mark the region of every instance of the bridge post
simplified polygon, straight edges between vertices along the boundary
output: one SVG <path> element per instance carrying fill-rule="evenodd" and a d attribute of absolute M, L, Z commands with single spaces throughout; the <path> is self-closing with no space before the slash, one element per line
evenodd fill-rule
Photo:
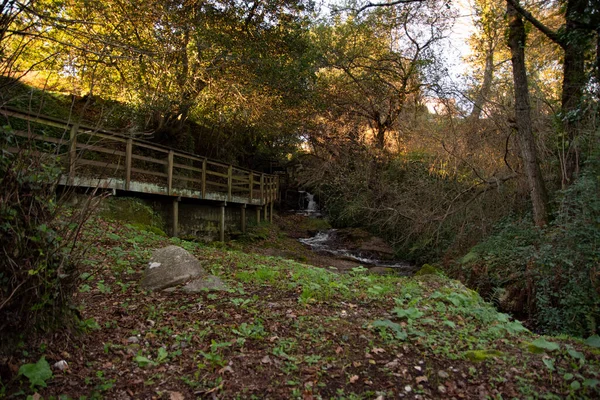
<path fill-rule="evenodd" d="M 260 177 L 260 204 L 263 205 L 265 200 L 264 189 L 265 179 L 265 175 L 263 172 Z"/>
<path fill-rule="evenodd" d="M 271 188 L 272 192 L 271 199 L 271 203 L 275 202 L 276 201 L 277 193 L 276 188 L 277 184 L 276 181 L 276 177 L 272 177 L 272 186 Z"/>
<path fill-rule="evenodd" d="M 225 241 L 225 208 L 227 203 L 223 202 L 220 206 L 220 241 L 223 242 Z"/>
<path fill-rule="evenodd" d="M 168 157 L 168 173 L 167 171 L 168 179 L 167 185 L 168 189 L 168 195 L 172 195 L 173 177 L 173 172 L 174 156 L 174 152 L 173 150 L 169 150 Z"/>
<path fill-rule="evenodd" d="M 273 194 L 274 184 L 274 180 L 272 176 L 270 176 L 269 179 L 269 188 L 268 201 L 270 204 L 273 200 Z"/>
<path fill-rule="evenodd" d="M 264 217 L 264 221 L 267 222 L 268 220 L 268 205 L 265 203 L 263 207 Z"/>
<path fill-rule="evenodd" d="M 205 157 L 203 160 L 202 167 L 201 186 L 201 191 L 202 199 L 206 199 L 206 178 L 207 164 L 207 160 Z"/>
<path fill-rule="evenodd" d="M 261 212 L 261 208 L 259 205 L 256 209 L 256 215 L 257 225 L 261 224 L 260 223 L 261 218 L 260 214 Z"/>
<path fill-rule="evenodd" d="M 273 200 L 270 204 L 270 221 L 272 224 L 273 220 Z"/>
<path fill-rule="evenodd" d="M 173 200 L 172 205 L 172 236 L 177 238 L 178 234 L 178 225 L 179 207 L 179 202 L 181 199 L 181 197 L 178 197 Z"/>
<path fill-rule="evenodd" d="M 252 171 L 250 171 L 249 178 L 249 203 L 252 204 L 253 197 L 254 183 L 254 172 Z"/>
<path fill-rule="evenodd" d="M 130 138 L 128 138 L 126 144 L 126 175 L 125 190 L 130 190 L 131 174 L 132 162 L 133 140 Z"/>
<path fill-rule="evenodd" d="M 233 168 L 231 164 L 230 164 L 228 168 L 228 201 L 232 202 L 232 192 L 233 178 L 232 180 Z"/>
<path fill-rule="evenodd" d="M 246 233 L 246 204 L 242 204 L 241 207 L 241 227 L 242 233 Z"/>
<path fill-rule="evenodd" d="M 68 181 L 72 184 L 74 180 L 75 176 L 75 167 L 77 155 L 77 135 L 79 124 L 77 123 L 71 127 L 70 134 L 69 160 L 69 174 Z"/>

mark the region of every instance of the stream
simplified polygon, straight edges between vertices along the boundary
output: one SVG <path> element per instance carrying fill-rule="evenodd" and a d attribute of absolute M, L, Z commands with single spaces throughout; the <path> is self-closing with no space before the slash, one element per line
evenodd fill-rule
<path fill-rule="evenodd" d="M 316 254 L 333 258 L 342 261 L 336 268 L 341 268 L 347 270 L 361 265 L 375 273 L 394 273 L 398 275 L 407 276 L 412 275 L 419 269 L 414 265 L 404 261 L 390 260 L 394 250 L 381 239 L 374 237 L 363 231 L 365 235 L 360 234 L 356 238 L 345 229 L 330 229 L 318 232 L 315 236 L 308 238 L 302 238 L 298 241 L 308 247 Z M 311 218 L 322 218 L 319 206 L 313 195 L 307 191 L 298 191 L 299 196 L 298 203 L 298 209 L 294 211 L 296 214 Z"/>
<path fill-rule="evenodd" d="M 356 250 L 352 250 L 346 249 L 342 242 L 337 235 L 338 229 L 327 229 L 329 230 L 319 232 L 314 236 L 310 238 L 297 239 L 302 243 L 308 246 L 316 253 L 321 254 L 332 255 L 338 258 L 353 261 L 366 268 L 371 269 L 375 268 L 382 269 L 392 269 L 395 274 L 405 276 L 411 276 L 419 269 L 414 265 L 404 261 L 384 261 L 373 257 L 373 253 Z"/>

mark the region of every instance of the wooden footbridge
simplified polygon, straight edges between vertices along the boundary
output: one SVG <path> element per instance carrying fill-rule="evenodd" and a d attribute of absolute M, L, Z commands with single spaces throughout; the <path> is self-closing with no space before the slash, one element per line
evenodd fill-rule
<path fill-rule="evenodd" d="M 209 202 L 220 208 L 220 239 L 224 241 L 225 219 L 225 207 L 235 205 L 241 207 L 241 231 L 246 230 L 246 209 L 249 205 L 256 210 L 256 221 L 260 222 L 262 212 L 264 220 L 272 220 L 274 202 L 278 200 L 278 181 L 277 176 L 247 169 L 156 144 L 140 138 L 139 134 L 125 135 L 78 123 L 25 112 L 6 107 L 0 109 L 0 114 L 5 117 L 1 124 L 10 128 L 0 131 L 3 135 L 12 134 L 16 139 L 8 151 L 17 152 L 25 148 L 40 153 L 57 157 L 64 172 L 60 181 L 61 185 L 75 187 L 107 189 L 132 193 L 157 195 L 172 200 L 172 234 L 177 237 L 179 222 L 179 203 L 183 198 Z"/>

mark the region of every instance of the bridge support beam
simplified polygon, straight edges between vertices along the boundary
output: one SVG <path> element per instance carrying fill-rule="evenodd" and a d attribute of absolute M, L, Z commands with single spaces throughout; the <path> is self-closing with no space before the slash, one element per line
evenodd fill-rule
<path fill-rule="evenodd" d="M 256 208 L 256 224 L 259 225 L 261 220 L 261 208 L 260 206 Z"/>
<path fill-rule="evenodd" d="M 179 203 L 181 199 L 182 198 L 178 197 L 173 200 L 172 205 L 172 234 L 173 238 L 178 236 L 179 216 Z"/>
<path fill-rule="evenodd" d="M 246 233 L 246 204 L 242 204 L 241 207 L 241 229 L 242 233 Z"/>
<path fill-rule="evenodd" d="M 73 184 L 75 177 L 75 170 L 77 158 L 77 137 L 79 126 L 78 122 L 72 126 L 70 131 L 69 150 L 69 160 L 68 183 Z"/>
<path fill-rule="evenodd" d="M 268 206 L 265 202 L 265 205 L 263 207 L 264 216 L 264 220 L 266 223 L 269 219 L 268 218 Z"/>
<path fill-rule="evenodd" d="M 270 205 L 270 215 L 269 213 L 270 219 L 271 224 L 273 221 L 273 202 L 271 202 Z"/>
<path fill-rule="evenodd" d="M 219 222 L 220 234 L 220 241 L 223 242 L 225 241 L 225 208 L 227 203 L 225 202 L 220 204 L 220 218 Z"/>

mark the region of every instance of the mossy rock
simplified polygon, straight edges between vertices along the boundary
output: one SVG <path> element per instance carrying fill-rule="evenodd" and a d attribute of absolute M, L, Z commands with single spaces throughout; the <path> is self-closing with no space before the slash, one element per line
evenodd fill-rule
<path fill-rule="evenodd" d="M 475 362 L 481 362 L 490 359 L 502 356 L 503 354 L 502 352 L 495 350 L 472 350 L 464 353 L 464 357 L 469 360 Z"/>
<path fill-rule="evenodd" d="M 439 269 L 432 265 L 428 264 L 424 264 L 415 274 L 415 276 L 434 275 L 443 275 L 443 272 Z"/>
<path fill-rule="evenodd" d="M 161 229 L 155 226 L 150 226 L 138 223 L 134 223 L 132 224 L 127 224 L 130 226 L 138 230 L 146 232 L 153 233 L 160 236 L 167 237 L 169 236 Z"/>
<path fill-rule="evenodd" d="M 100 213 L 100 216 L 109 219 L 123 221 L 133 225 L 137 224 L 148 227 L 155 227 L 164 233 L 164 229 L 163 223 L 159 215 L 156 214 L 152 208 L 141 200 L 136 198 L 120 197 L 117 198 L 113 197 L 104 202 L 103 209 Z"/>

